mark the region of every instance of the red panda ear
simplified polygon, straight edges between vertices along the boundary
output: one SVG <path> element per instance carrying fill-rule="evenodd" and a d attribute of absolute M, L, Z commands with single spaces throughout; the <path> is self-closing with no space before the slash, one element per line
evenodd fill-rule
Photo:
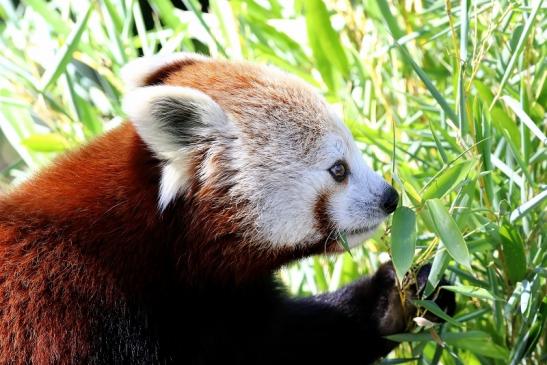
<path fill-rule="evenodd" d="M 220 132 L 228 126 L 227 116 L 218 104 L 207 95 L 195 89 L 184 87 L 162 85 L 137 88 L 124 97 L 124 110 L 135 127 L 143 140 L 159 158 L 165 161 L 170 161 L 180 158 L 184 151 L 212 138 L 214 134 Z"/>
<path fill-rule="evenodd" d="M 187 185 L 190 175 L 188 160 L 197 145 L 219 138 L 231 129 L 226 115 L 219 105 L 203 92 L 191 88 L 161 85 L 136 88 L 124 98 L 124 109 L 130 120 L 135 126 L 141 138 L 151 150 L 162 162 L 162 172 L 159 190 L 159 204 L 160 210 L 164 210 L 170 202 L 174 200 Z"/>
<path fill-rule="evenodd" d="M 185 65 L 197 62 L 202 62 L 210 59 L 205 56 L 194 53 L 183 52 L 164 55 L 162 54 L 138 58 L 132 61 L 123 67 L 121 71 L 121 76 L 127 92 L 136 88 L 146 86 L 157 85 L 159 82 L 154 82 L 157 78 L 156 76 L 161 76 L 164 78 L 171 72 L 179 69 Z"/>

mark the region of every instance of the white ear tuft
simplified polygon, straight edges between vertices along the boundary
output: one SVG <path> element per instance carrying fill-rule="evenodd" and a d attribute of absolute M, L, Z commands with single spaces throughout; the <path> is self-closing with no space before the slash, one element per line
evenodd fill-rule
<path fill-rule="evenodd" d="M 207 95 L 195 89 L 184 87 L 162 85 L 137 88 L 125 96 L 123 104 L 123 108 L 129 119 L 135 126 L 139 134 L 144 141 L 155 153 L 157 157 L 165 161 L 170 161 L 180 157 L 180 151 L 198 144 L 205 138 L 210 137 L 212 133 L 219 131 L 227 126 L 227 118 L 220 106 Z"/>
<path fill-rule="evenodd" d="M 152 56 L 138 58 L 130 62 L 121 69 L 121 76 L 127 92 L 139 87 L 146 86 L 146 79 L 163 68 L 178 62 L 191 61 L 204 61 L 209 59 L 207 57 L 199 54 L 186 52 L 182 52 L 180 53 L 176 53 L 164 55 L 160 54 Z"/>
<path fill-rule="evenodd" d="M 164 211 L 170 203 L 176 199 L 180 192 L 184 190 L 190 178 L 187 169 L 187 163 L 184 161 L 179 161 L 166 164 L 163 168 L 160 182 L 158 203 L 160 211 Z"/>

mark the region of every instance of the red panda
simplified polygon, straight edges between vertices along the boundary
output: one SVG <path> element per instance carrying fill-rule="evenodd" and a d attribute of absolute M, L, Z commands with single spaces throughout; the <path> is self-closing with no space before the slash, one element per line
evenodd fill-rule
<path fill-rule="evenodd" d="M 125 68 L 124 77 L 128 90 L 124 105 L 129 121 L 78 150 L 61 157 L 30 180 L 0 199 L 0 364 L 152 363 L 195 364 L 224 364 L 331 363 L 356 357 L 359 363 L 369 363 L 390 351 L 396 345 L 382 336 L 404 330 L 408 316 L 396 296 L 393 269 L 388 263 L 375 274 L 337 291 L 309 298 L 288 298 L 272 274 L 283 265 L 314 254 L 339 251 L 336 237 L 343 232 L 352 248 L 368 237 L 397 205 L 397 192 L 366 166 L 346 127 L 317 93 L 301 81 L 272 68 L 240 62 L 220 61 L 189 53 L 138 59 Z M 445 310 L 453 311 L 453 298 L 445 293 Z"/>

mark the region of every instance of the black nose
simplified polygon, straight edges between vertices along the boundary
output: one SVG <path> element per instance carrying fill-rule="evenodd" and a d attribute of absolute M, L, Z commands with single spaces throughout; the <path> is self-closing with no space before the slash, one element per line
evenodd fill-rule
<path fill-rule="evenodd" d="M 399 196 L 397 192 L 393 187 L 389 186 L 383 193 L 381 199 L 381 207 L 386 214 L 390 214 L 394 212 L 398 204 Z"/>

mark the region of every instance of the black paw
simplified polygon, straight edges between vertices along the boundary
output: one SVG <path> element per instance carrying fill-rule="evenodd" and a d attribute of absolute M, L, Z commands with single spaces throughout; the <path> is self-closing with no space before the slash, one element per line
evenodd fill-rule
<path fill-rule="evenodd" d="M 396 333 L 404 331 L 407 326 L 409 311 L 407 300 L 401 294 L 397 285 L 395 269 L 390 261 L 381 265 L 372 278 L 373 285 L 376 290 L 375 307 L 375 316 L 379 332 L 382 336 Z"/>
<path fill-rule="evenodd" d="M 387 289 L 391 289 L 392 287 L 396 287 L 396 273 L 393 265 L 391 261 L 388 261 L 380 266 L 374 275 L 373 279 L 376 285 L 382 288 Z"/>
<path fill-rule="evenodd" d="M 427 283 L 427 279 L 431 270 L 431 264 L 427 264 L 420 268 L 416 276 L 417 293 L 416 297 L 434 301 L 444 312 L 451 316 L 455 313 L 456 306 L 455 293 L 441 288 L 442 286 L 450 284 L 445 278 L 441 279 L 436 289 L 427 297 L 423 298 L 423 293 Z M 445 321 L 430 312 L 427 312 L 424 317 L 430 321 L 439 323 Z"/>
<path fill-rule="evenodd" d="M 414 324 L 413 319 L 417 313 L 417 309 L 412 300 L 421 299 L 433 300 L 442 310 L 451 316 L 455 311 L 455 297 L 453 292 L 437 288 L 431 295 L 426 298 L 422 298 L 427 281 L 428 276 L 431 269 L 431 265 L 425 265 L 419 269 L 415 275 L 408 274 L 398 288 L 397 284 L 395 270 L 391 262 L 387 262 L 379 267 L 372 280 L 377 289 L 378 297 L 376 304 L 376 311 L 378 319 L 378 329 L 382 335 L 387 335 L 405 331 L 410 329 Z M 444 321 L 431 313 L 427 312 L 424 316 L 428 321 L 439 323 Z M 439 287 L 449 283 L 444 279 L 439 283 Z"/>

